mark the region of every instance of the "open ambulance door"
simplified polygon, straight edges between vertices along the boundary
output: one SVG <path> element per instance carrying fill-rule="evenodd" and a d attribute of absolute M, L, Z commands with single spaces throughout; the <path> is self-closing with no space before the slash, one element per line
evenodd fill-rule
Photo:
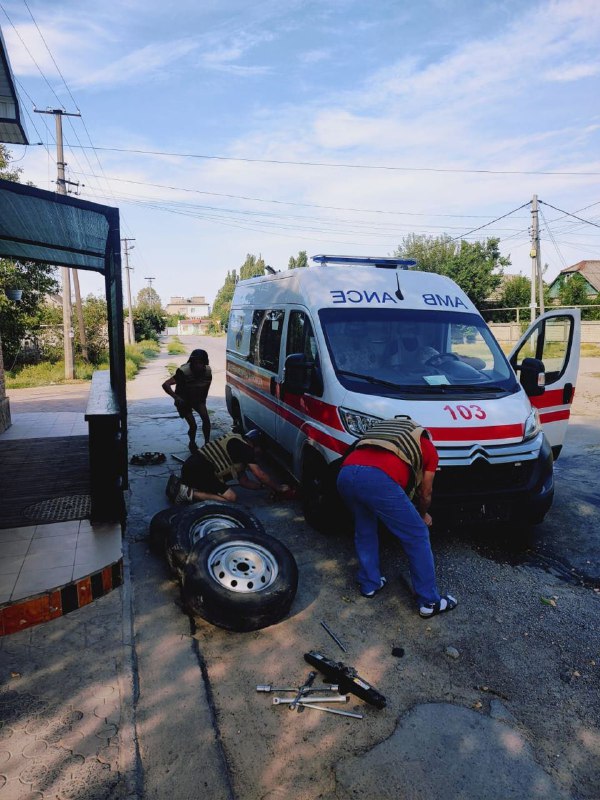
<path fill-rule="evenodd" d="M 558 309 L 547 312 L 535 320 L 519 341 L 509 356 L 510 362 L 519 377 L 524 358 L 538 359 L 543 363 L 545 372 L 545 390 L 541 393 L 530 397 L 531 405 L 538 409 L 542 426 L 556 459 L 562 448 L 566 432 L 576 385 L 580 354 L 581 325 L 579 309 Z"/>

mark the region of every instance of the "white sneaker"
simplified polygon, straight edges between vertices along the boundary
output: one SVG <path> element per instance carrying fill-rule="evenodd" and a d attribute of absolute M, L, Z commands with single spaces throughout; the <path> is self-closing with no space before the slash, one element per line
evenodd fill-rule
<path fill-rule="evenodd" d="M 175 504 L 193 503 L 193 489 L 178 481 L 178 485 L 177 490 L 175 494 L 174 500 Z"/>

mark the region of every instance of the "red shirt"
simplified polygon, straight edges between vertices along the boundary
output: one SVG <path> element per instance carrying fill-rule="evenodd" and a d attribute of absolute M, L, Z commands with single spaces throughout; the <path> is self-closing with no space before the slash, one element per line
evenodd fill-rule
<path fill-rule="evenodd" d="M 343 466 L 352 465 L 368 466 L 380 469 L 403 488 L 407 487 L 410 475 L 410 467 L 397 456 L 388 450 L 374 446 L 355 448 L 343 462 Z M 439 457 L 434 445 L 426 436 L 421 436 L 421 447 L 423 458 L 423 472 L 435 472 L 439 461 Z"/>

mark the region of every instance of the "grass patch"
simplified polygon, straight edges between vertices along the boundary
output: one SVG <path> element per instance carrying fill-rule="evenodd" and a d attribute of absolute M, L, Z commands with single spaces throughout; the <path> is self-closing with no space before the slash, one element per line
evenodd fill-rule
<path fill-rule="evenodd" d="M 580 351 L 581 355 L 587 357 L 593 357 L 600 356 L 600 345 L 593 343 L 582 343 Z"/>
<path fill-rule="evenodd" d="M 28 365 L 19 370 L 7 373 L 5 379 L 7 389 L 28 388 L 40 386 L 70 383 L 65 377 L 64 361 L 58 361 L 53 363 L 45 362 L 35 365 Z M 98 367 L 82 361 L 76 361 L 74 367 L 75 381 L 90 381 L 94 370 L 108 368 L 108 364 L 103 364 Z"/>
<path fill-rule="evenodd" d="M 29 365 L 5 374 L 6 389 L 29 388 L 49 385 L 73 383 L 65 378 L 64 361 L 44 362 L 34 365 Z M 126 380 L 131 380 L 138 372 L 141 366 L 150 358 L 156 357 L 160 351 L 159 344 L 151 340 L 145 340 L 125 347 L 126 358 L 125 363 Z M 90 381 L 94 372 L 98 370 L 105 370 L 109 368 L 108 362 L 103 362 L 97 365 L 93 365 L 87 362 L 77 360 L 74 365 L 75 381 Z"/>
<path fill-rule="evenodd" d="M 178 355 L 186 353 L 186 348 L 180 340 L 176 336 L 167 344 L 167 351 L 169 355 Z"/>
<path fill-rule="evenodd" d="M 168 363 L 166 366 L 167 371 L 169 375 L 169 377 L 172 377 L 175 373 L 178 368 L 178 365 L 174 363 Z"/>

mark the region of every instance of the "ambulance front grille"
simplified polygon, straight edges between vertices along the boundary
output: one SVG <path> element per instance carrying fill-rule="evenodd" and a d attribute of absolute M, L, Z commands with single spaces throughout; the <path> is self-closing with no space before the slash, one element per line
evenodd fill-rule
<path fill-rule="evenodd" d="M 518 490 L 527 486 L 531 478 L 536 462 L 532 460 L 508 463 L 491 464 L 481 457 L 471 464 L 463 466 L 452 466 L 442 467 L 436 474 L 434 485 L 434 495 L 458 495 L 484 493 L 507 490 Z"/>

